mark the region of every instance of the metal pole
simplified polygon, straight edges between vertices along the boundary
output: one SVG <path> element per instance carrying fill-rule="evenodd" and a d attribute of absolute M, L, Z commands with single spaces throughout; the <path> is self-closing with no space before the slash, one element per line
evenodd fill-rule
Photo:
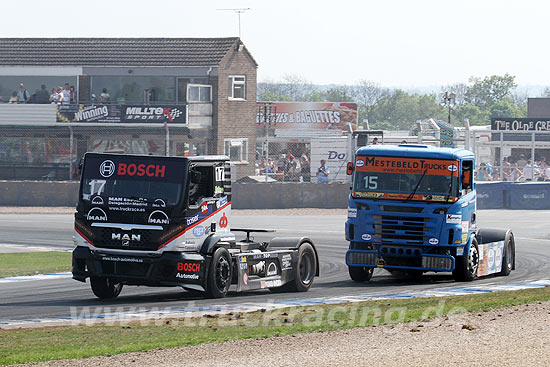
<path fill-rule="evenodd" d="M 170 136 L 169 129 L 167 123 L 164 123 L 165 131 L 165 154 L 166 156 L 170 156 L 169 144 L 170 142 Z"/>
<path fill-rule="evenodd" d="M 535 132 L 532 132 L 531 135 L 531 143 L 532 141 L 531 148 L 531 167 L 534 167 L 535 161 Z"/>
<path fill-rule="evenodd" d="M 265 175 L 265 182 L 269 181 L 268 180 L 268 166 L 269 166 L 268 162 L 269 152 L 269 139 L 268 118 L 268 112 L 267 114 L 268 108 L 267 104 L 268 103 L 264 104 L 264 114 L 265 136 L 265 165 L 264 169 Z M 269 107 L 271 113 L 271 104 Z"/>
<path fill-rule="evenodd" d="M 503 181 L 504 181 L 503 167 L 503 132 L 501 132 L 500 135 L 500 169 L 500 180 Z"/>
<path fill-rule="evenodd" d="M 73 160 L 74 162 L 73 155 L 73 151 L 74 147 L 73 142 L 73 131 L 71 126 L 69 126 L 70 138 L 70 144 L 69 163 L 69 179 L 72 180 L 73 178 Z"/>

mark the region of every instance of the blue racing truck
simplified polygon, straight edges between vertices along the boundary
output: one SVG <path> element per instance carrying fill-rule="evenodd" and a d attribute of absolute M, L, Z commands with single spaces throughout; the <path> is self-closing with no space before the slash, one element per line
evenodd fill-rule
<path fill-rule="evenodd" d="M 467 150 L 404 144 L 406 145 L 373 145 L 360 148 L 356 151 L 354 162 L 348 162 L 347 173 L 353 176 L 346 225 L 346 239 L 349 243 L 349 249 L 346 254 L 346 261 L 351 279 L 358 282 L 369 281 L 375 268 L 384 268 L 391 272 L 399 271 L 414 277 L 430 271 L 437 272 L 451 272 L 456 281 L 472 281 L 477 277 L 491 274 L 508 275 L 515 267 L 515 245 L 512 230 L 479 229 L 476 217 L 476 185 L 473 179 L 474 164 L 474 154 Z"/>

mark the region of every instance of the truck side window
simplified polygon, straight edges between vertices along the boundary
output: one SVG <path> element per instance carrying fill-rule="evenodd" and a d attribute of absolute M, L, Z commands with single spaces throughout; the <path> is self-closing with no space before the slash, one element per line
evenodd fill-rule
<path fill-rule="evenodd" d="M 472 191 L 473 181 L 472 183 L 473 177 L 472 173 L 473 171 L 473 161 L 463 161 L 462 178 L 461 176 L 462 188 L 462 195 L 466 195 Z"/>
<path fill-rule="evenodd" d="M 189 186 L 189 206 L 197 206 L 201 203 L 203 198 L 209 198 L 214 197 L 214 184 L 213 167 L 206 167 L 196 166 L 190 169 Z"/>

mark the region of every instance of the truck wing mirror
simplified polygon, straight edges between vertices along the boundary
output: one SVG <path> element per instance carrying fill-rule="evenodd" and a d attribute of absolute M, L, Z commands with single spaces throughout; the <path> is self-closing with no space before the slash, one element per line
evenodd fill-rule
<path fill-rule="evenodd" d="M 352 162 L 348 162 L 347 165 L 346 174 L 348 175 L 352 175 L 354 171 L 354 166 Z"/>
<path fill-rule="evenodd" d="M 193 170 L 190 173 L 190 178 L 191 182 L 195 184 L 199 184 L 201 181 L 201 172 Z"/>

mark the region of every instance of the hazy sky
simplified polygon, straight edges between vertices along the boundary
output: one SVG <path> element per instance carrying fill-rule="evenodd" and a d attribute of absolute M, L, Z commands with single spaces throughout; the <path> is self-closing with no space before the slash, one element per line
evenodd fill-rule
<path fill-rule="evenodd" d="M 475 1 L 397 0 L 354 1 L 254 0 L 199 1 L 175 0 L 87 0 L 58 1 L 36 0 L 14 1 L 0 0 L 0 37 L 229 37 L 238 35 L 237 14 L 218 8 L 252 8 L 241 16 L 242 39 L 259 64 L 259 78 L 276 80 L 286 74 L 300 75 L 317 84 L 342 83 L 351 84 L 360 79 L 368 79 L 386 86 L 428 86 L 467 81 L 469 77 L 509 73 L 516 76 L 516 82 L 525 85 L 550 84 L 550 48 L 547 43 L 550 2 L 529 0 L 479 0 Z"/>

